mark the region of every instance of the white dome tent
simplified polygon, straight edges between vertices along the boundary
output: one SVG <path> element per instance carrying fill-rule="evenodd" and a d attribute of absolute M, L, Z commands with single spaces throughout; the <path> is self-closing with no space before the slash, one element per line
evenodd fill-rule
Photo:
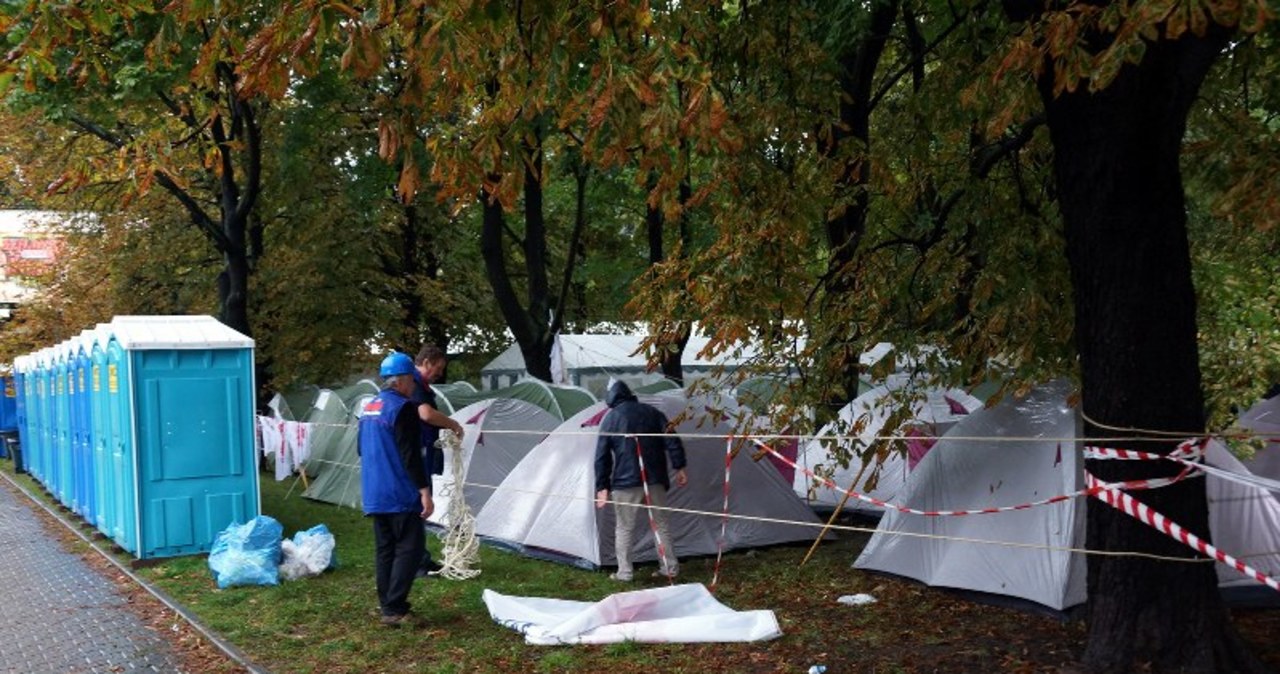
<path fill-rule="evenodd" d="M 473 514 L 481 510 L 497 486 L 531 449 L 562 422 L 538 405 L 521 400 L 498 398 L 473 403 L 450 415 L 464 427 L 461 454 L 465 469 L 464 499 Z M 456 469 L 447 451 L 444 473 L 433 477 L 433 492 L 436 497 L 436 509 L 429 521 L 436 525 L 449 526 L 445 501 L 453 488 Z"/>
<path fill-rule="evenodd" d="M 507 477 L 476 518 L 476 533 L 492 542 L 508 545 L 529 555 L 595 568 L 617 562 L 613 548 L 614 508 L 595 509 L 594 457 L 600 423 L 609 409 L 601 402 L 568 419 L 531 452 Z M 733 417 L 743 413 L 730 401 L 713 402 L 704 396 L 688 398 L 669 394 L 640 397 L 678 422 L 688 463 L 689 484 L 670 491 L 668 507 L 692 512 L 674 512 L 670 520 L 676 554 L 682 557 L 714 554 L 718 551 L 724 502 L 726 437 L 733 432 Z M 812 540 L 819 534 L 818 521 L 768 462 L 753 461 L 750 447 L 738 452 L 732 464 L 729 511 L 732 515 L 767 518 L 773 521 L 729 518 L 724 550 Z M 657 559 L 651 531 L 636 541 L 633 559 L 643 562 Z"/>
<path fill-rule="evenodd" d="M 1109 507 L 1083 497 L 1023 510 L 958 517 L 927 517 L 888 510 L 853 566 L 912 578 L 933 586 L 955 588 L 1029 602 L 1060 612 L 1086 601 L 1086 567 L 1084 555 L 1070 550 L 1084 548 L 1084 515 L 1087 507 Z M 1071 386 L 1058 382 L 1038 388 L 1022 399 L 1010 399 L 959 422 L 916 467 L 895 500 L 902 505 L 921 510 L 974 509 L 1017 505 L 1075 492 L 1084 484 L 1081 448 L 1070 439 L 1080 437 L 1079 413 L 1066 404 Z M 1211 476 L 1205 478 L 1214 544 L 1271 576 L 1280 570 L 1280 504 L 1262 490 Z M 1221 587 L 1228 599 L 1262 586 L 1220 563 L 1217 567 Z M 1245 470 L 1218 441 L 1212 441 L 1206 451 L 1206 463 L 1234 472 Z M 971 438 L 1003 438 L 1008 441 L 976 441 Z M 998 541 L 1007 545 L 974 541 Z"/>
<path fill-rule="evenodd" d="M 822 427 L 813 439 L 801 444 L 797 457 L 793 488 L 800 497 L 816 509 L 832 509 L 844 502 L 844 488 L 887 501 L 893 499 L 906 479 L 912 464 L 911 457 L 903 451 L 888 451 L 879 467 L 864 464 L 858 453 L 874 443 L 886 424 L 912 393 L 898 384 L 877 386 L 856 398 L 839 411 L 838 419 Z M 932 389 L 921 399 L 910 400 L 911 409 L 898 434 L 920 433 L 920 446 L 925 447 L 930 439 L 940 437 L 959 420 L 982 407 L 981 401 L 959 389 L 942 390 Z M 872 514 L 882 512 L 878 506 L 850 498 L 845 505 L 846 510 Z M 841 490 L 833 489 L 813 479 L 805 470 L 822 475 L 829 473 Z M 833 455 L 838 450 L 849 456 L 849 465 L 841 468 Z M 867 486 L 874 477 L 876 487 L 867 491 Z"/>

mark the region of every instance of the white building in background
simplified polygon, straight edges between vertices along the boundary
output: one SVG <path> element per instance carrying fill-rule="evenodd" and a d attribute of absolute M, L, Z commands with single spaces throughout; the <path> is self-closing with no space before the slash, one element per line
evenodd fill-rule
<path fill-rule="evenodd" d="M 562 334 L 557 336 L 551 355 L 552 383 L 576 385 L 587 389 L 598 397 L 602 396 L 609 380 L 618 379 L 634 387 L 653 383 L 663 378 L 660 371 L 649 371 L 647 359 L 641 345 L 646 336 L 642 334 Z M 726 374 L 752 361 L 756 354 L 750 350 L 730 351 L 708 360 L 699 356 L 709 342 L 709 337 L 691 336 L 683 352 L 682 367 L 686 385 L 707 377 Z M 518 344 L 512 344 L 509 348 L 484 367 L 481 372 L 481 386 L 487 390 L 506 387 L 527 376 L 524 360 Z"/>
<path fill-rule="evenodd" d="M 634 388 L 663 380 L 662 371 L 649 371 L 649 362 L 641 345 L 647 336 L 643 334 L 560 334 L 552 348 L 552 383 L 580 386 L 602 399 L 610 379 L 625 381 Z M 710 340 L 707 336 L 691 335 L 682 355 L 681 370 L 685 374 L 685 386 L 710 377 L 724 377 L 749 364 L 757 364 L 758 353 L 749 347 L 729 350 L 712 358 L 700 357 Z M 480 386 L 486 390 L 501 389 L 529 376 L 518 344 L 513 344 L 480 371 Z M 786 377 L 788 372 L 777 372 Z"/>
<path fill-rule="evenodd" d="M 0 319 L 8 318 L 16 306 L 30 299 L 33 289 L 23 280 L 45 271 L 56 261 L 62 245 L 61 238 L 53 230 L 55 226 L 66 221 L 69 215 L 48 211 L 20 210 L 0 210 Z"/>

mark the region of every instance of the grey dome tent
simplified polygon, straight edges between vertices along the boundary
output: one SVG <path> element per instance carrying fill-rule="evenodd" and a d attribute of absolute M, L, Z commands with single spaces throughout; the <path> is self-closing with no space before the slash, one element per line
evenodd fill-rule
<path fill-rule="evenodd" d="M 900 414 L 904 398 L 912 405 L 897 435 L 920 432 L 922 442 L 941 436 L 960 419 L 982 407 L 981 401 L 959 389 L 927 391 L 923 400 L 908 398 L 914 394 L 899 386 L 880 385 L 867 391 L 840 410 L 837 420 L 825 425 L 812 440 L 801 444 L 797 458 L 793 486 L 797 494 L 816 509 L 830 509 L 840 505 L 844 496 L 843 491 L 833 489 L 810 477 L 805 470 L 822 475 L 827 473 L 841 489 L 851 489 L 884 500 L 892 500 L 906 479 L 912 464 L 912 454 L 918 451 L 913 445 L 906 452 L 892 449 L 888 442 L 876 439 L 890 419 Z M 867 465 L 858 453 L 878 442 L 883 459 L 879 466 Z M 881 507 L 850 498 L 845 505 L 846 510 L 878 515 Z M 848 464 L 841 467 L 838 453 L 848 457 Z"/>
<path fill-rule="evenodd" d="M 1266 441 L 1264 446 L 1256 452 L 1252 458 L 1244 462 L 1245 467 L 1256 475 L 1272 479 L 1280 480 L 1280 394 L 1258 402 L 1240 416 L 1238 426 L 1259 435 Z M 1273 494 L 1273 497 L 1280 499 L 1280 494 Z"/>
<path fill-rule="evenodd" d="M 600 423 L 609 410 L 602 402 L 565 421 L 515 467 L 476 517 L 476 533 L 489 541 L 509 546 L 529 555 L 591 568 L 615 563 L 613 507 L 595 508 L 594 456 Z M 704 513 L 674 512 L 670 522 L 676 553 L 682 557 L 713 554 L 718 550 L 724 497 L 726 441 L 742 411 L 729 401 L 665 394 L 640 398 L 658 407 L 673 421 L 679 419 L 677 430 L 682 436 L 688 462 L 689 485 L 669 492 L 669 508 Z M 738 452 L 732 464 L 729 513 L 771 520 L 729 518 L 724 550 L 812 540 L 819 534 L 820 523 L 767 461 L 753 461 L 750 447 Z M 657 559 L 651 532 L 636 542 L 635 560 L 642 561 Z"/>
<path fill-rule="evenodd" d="M 450 415 L 464 427 L 461 455 L 465 466 L 464 500 L 474 515 L 481 510 L 499 484 L 521 460 L 561 422 L 541 407 L 525 401 L 505 398 L 478 401 Z M 446 501 L 455 489 L 456 468 L 447 452 L 444 473 L 434 477 L 433 493 L 436 497 L 436 508 L 429 522 L 443 526 L 448 526 Z"/>
<path fill-rule="evenodd" d="M 365 404 L 375 396 L 370 393 L 365 393 L 350 399 L 350 409 L 335 394 L 331 397 L 335 402 L 328 402 L 324 412 L 308 418 L 309 422 L 319 424 L 312 429 L 312 440 L 311 457 L 306 466 L 307 473 L 315 476 L 302 496 L 311 499 L 357 509 L 361 508 L 361 496 L 359 472 L 359 457 L 357 452 L 358 418 Z"/>
<path fill-rule="evenodd" d="M 597 401 L 595 396 L 585 389 L 575 386 L 552 384 L 535 379 L 525 379 L 503 389 L 476 391 L 468 385 L 469 391 L 460 387 L 432 385 L 436 394 L 437 406 L 444 413 L 451 414 L 478 401 L 499 398 L 507 398 L 521 400 L 538 405 L 560 420 L 566 419 Z"/>
<path fill-rule="evenodd" d="M 889 510 L 853 566 L 912 578 L 933 586 L 953 588 L 1036 604 L 1059 612 L 1086 601 L 1085 555 L 1072 551 L 1084 548 L 1084 516 L 1086 507 L 1110 507 L 1082 497 L 1025 510 L 958 517 L 926 517 Z M 1010 399 L 962 420 L 922 460 L 900 491 L 897 502 L 922 510 L 963 509 L 1018 505 L 1076 491 L 1084 484 L 1081 449 L 1071 440 L 1080 436 L 1078 412 L 1066 404 L 1071 386 L 1059 381 L 1036 389 L 1024 398 Z M 1271 576 L 1280 570 L 1280 505 L 1264 491 L 1211 476 L 1205 478 L 1214 544 Z M 1228 598 L 1262 586 L 1231 569 L 1217 565 L 1220 584 Z M 1244 469 L 1219 442 L 1209 442 L 1206 462 L 1236 472 Z M 1002 438 L 1008 441 L 975 441 L 971 438 Z"/>
<path fill-rule="evenodd" d="M 527 451 L 560 422 L 536 405 L 522 401 L 503 399 L 490 399 L 473 404 L 450 416 L 464 426 L 463 457 L 468 463 L 468 477 L 464 492 L 468 505 L 475 511 L 482 507 L 495 486 Z M 358 509 L 361 505 L 360 465 L 358 451 L 358 423 L 360 412 L 373 395 L 365 393 L 354 399 L 344 420 L 326 428 L 333 430 L 325 436 L 324 447 L 313 446 L 312 462 L 307 465 L 315 467 L 316 475 L 303 497 Z M 446 461 L 445 474 L 434 477 L 434 492 L 438 498 L 447 496 L 447 489 L 452 489 L 452 468 Z M 439 499 L 432 523 L 442 524 L 446 509 Z"/>

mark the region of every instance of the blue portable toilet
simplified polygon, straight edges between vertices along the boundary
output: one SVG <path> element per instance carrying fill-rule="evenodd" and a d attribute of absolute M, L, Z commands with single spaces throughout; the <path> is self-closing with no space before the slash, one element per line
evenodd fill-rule
<path fill-rule="evenodd" d="M 3 440 L 17 435 L 19 426 L 18 419 L 18 390 L 14 371 L 11 367 L 7 372 L 0 373 L 0 382 L 3 386 L 3 392 L 0 396 L 0 457 L 8 459 L 8 442 Z"/>
<path fill-rule="evenodd" d="M 14 462 L 15 472 L 21 473 L 25 471 L 24 454 L 28 446 L 30 434 L 28 407 L 32 398 L 31 381 L 29 376 L 32 365 L 31 355 L 24 355 L 15 358 L 14 365 L 15 384 L 17 393 L 17 400 L 16 415 L 18 426 L 18 451 L 12 453 L 11 457 Z"/>
<path fill-rule="evenodd" d="M 65 341 L 53 347 L 55 386 L 55 442 L 53 474 L 54 478 L 54 492 L 59 501 L 65 506 L 74 510 L 74 469 L 72 453 L 71 432 L 70 374 L 69 343 Z"/>
<path fill-rule="evenodd" d="M 110 420 L 106 376 L 107 365 L 106 350 L 110 334 L 110 324 L 99 324 L 92 332 L 92 342 L 89 347 L 90 367 L 89 375 L 91 431 L 90 440 L 93 457 L 93 469 L 96 527 L 103 534 L 111 538 L 115 524 L 113 515 L 115 503 L 112 497 L 111 484 Z"/>
<path fill-rule="evenodd" d="M 28 415 L 29 440 L 27 450 L 24 454 L 24 460 L 28 471 L 38 482 L 42 482 L 41 452 L 44 430 L 44 395 L 45 389 L 44 374 L 44 357 L 42 351 L 36 351 L 28 357 L 29 370 L 26 378 L 32 391 Z"/>
<path fill-rule="evenodd" d="M 53 347 L 48 347 L 40 351 L 38 369 L 39 383 L 41 387 L 40 394 L 41 421 L 40 436 L 38 440 L 39 456 L 39 467 L 38 480 L 51 494 L 53 490 L 53 481 L 50 475 L 53 459 L 55 440 L 55 381 L 53 361 Z"/>
<path fill-rule="evenodd" d="M 97 518 L 94 456 L 92 446 L 92 415 L 91 392 L 89 381 L 91 363 L 90 356 L 94 330 L 84 330 L 78 337 L 73 339 L 74 346 L 73 363 L 74 367 L 75 391 L 73 398 L 73 442 L 80 467 L 78 480 L 79 512 L 89 524 L 96 525 Z"/>
<path fill-rule="evenodd" d="M 27 387 L 27 374 L 31 369 L 31 356 L 19 356 L 13 359 L 13 379 L 14 391 L 18 394 L 17 403 L 14 409 L 14 417 L 18 423 L 18 448 L 23 448 L 31 431 L 27 424 L 27 403 L 31 398 L 31 391 Z M 13 460 L 14 472 L 24 472 L 22 451 L 14 451 L 10 445 L 9 458 Z"/>
<path fill-rule="evenodd" d="M 123 347 L 111 338 L 111 334 L 105 345 L 106 368 L 103 376 L 107 402 L 108 423 L 103 427 L 108 433 L 106 449 L 108 456 L 106 467 L 108 474 L 108 500 L 109 518 L 112 527 L 109 535 L 116 543 L 129 552 L 135 552 L 137 548 L 136 468 L 133 456 L 133 437 L 130 431 L 132 415 L 129 397 L 130 391 L 122 386 L 122 373 L 128 370 L 128 362 Z"/>
<path fill-rule="evenodd" d="M 56 407 L 55 403 L 56 381 L 54 365 L 54 347 L 43 349 L 40 375 L 43 386 L 42 409 L 42 424 L 40 444 L 40 481 L 51 494 L 54 488 L 54 479 L 51 474 L 54 463 L 56 440 Z"/>
<path fill-rule="evenodd" d="M 77 337 L 62 343 L 62 351 L 66 369 L 67 424 L 65 445 L 70 462 L 69 481 L 66 488 L 68 499 L 66 503 L 71 510 L 79 515 L 84 516 L 84 501 L 82 492 L 84 468 L 78 440 L 81 426 L 79 401 L 80 395 L 76 373 L 76 347 Z"/>
<path fill-rule="evenodd" d="M 110 413 L 114 500 L 124 505 L 116 542 L 141 559 L 207 552 L 217 534 L 231 523 L 246 522 L 260 513 L 254 439 L 254 403 L 253 340 L 206 316 L 123 316 L 113 319 L 107 344 L 107 383 Z"/>

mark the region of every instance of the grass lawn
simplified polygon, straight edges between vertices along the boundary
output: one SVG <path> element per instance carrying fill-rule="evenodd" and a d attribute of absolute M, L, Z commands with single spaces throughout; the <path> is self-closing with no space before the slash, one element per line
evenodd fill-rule
<path fill-rule="evenodd" d="M 637 569 L 644 580 L 623 587 L 607 578 L 607 572 L 591 572 L 481 547 L 481 576 L 463 582 L 436 578 L 416 581 L 410 600 L 423 625 L 392 630 L 379 624 L 373 577 L 371 525 L 356 511 L 306 500 L 263 475 L 263 511 L 283 523 L 286 536 L 323 522 L 336 536 L 339 567 L 320 576 L 269 587 L 216 588 L 203 556 L 164 560 L 136 571 L 197 615 L 201 621 L 269 671 L 280 673 L 392 672 L 544 672 L 577 671 L 616 674 L 647 672 L 806 672 L 814 663 L 828 666 L 827 672 L 1054 672 L 1081 652 L 1084 625 L 975 603 L 918 584 L 857 571 L 850 566 L 868 534 L 842 533 L 840 540 L 824 544 L 807 564 L 801 566 L 807 545 L 726 554 L 722 562 L 717 598 L 734 609 L 771 609 L 777 614 L 784 636 L 771 642 L 738 644 L 568 646 L 538 647 L 525 645 L 522 636 L 491 621 L 480 597 L 485 587 L 504 594 L 595 601 L 623 588 L 657 586 L 644 566 Z M 1280 611 L 1239 612 L 1235 620 L 1259 654 L 1274 667 L 1280 667 L 1280 648 L 1270 637 L 1280 626 Z M 714 558 L 682 560 L 681 582 L 711 582 Z M 858 608 L 837 603 L 839 595 L 870 592 L 879 602 Z M 40 490 L 27 476 L 19 477 L 30 492 Z M 226 671 L 226 665 L 208 664 L 207 671 Z"/>

